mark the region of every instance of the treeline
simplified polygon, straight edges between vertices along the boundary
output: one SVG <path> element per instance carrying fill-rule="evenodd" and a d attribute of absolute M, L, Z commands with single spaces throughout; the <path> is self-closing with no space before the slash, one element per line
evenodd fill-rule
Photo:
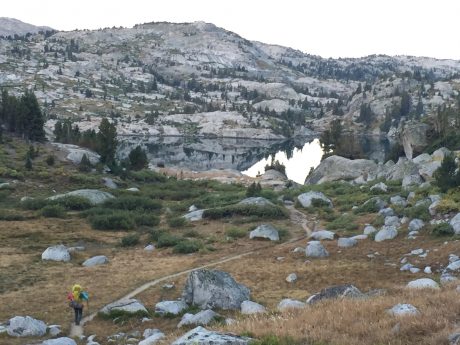
<path fill-rule="evenodd" d="M 0 129 L 21 136 L 26 139 L 34 141 L 44 141 L 46 140 L 44 128 L 44 116 L 39 105 L 36 97 L 34 93 L 30 91 L 26 91 L 22 96 L 18 97 L 13 95 L 9 95 L 7 91 L 3 90 L 1 94 L 0 113 Z"/>
<path fill-rule="evenodd" d="M 109 122 L 107 118 L 103 118 L 99 126 L 97 134 L 94 129 L 81 132 L 78 125 L 72 125 L 72 122 L 68 119 L 62 121 L 58 120 L 55 125 L 54 132 L 56 142 L 69 144 L 73 144 L 88 148 L 97 152 L 101 157 L 101 162 L 107 164 L 111 165 L 115 164 L 115 155 L 118 142 L 117 139 L 117 133 L 115 125 Z"/>

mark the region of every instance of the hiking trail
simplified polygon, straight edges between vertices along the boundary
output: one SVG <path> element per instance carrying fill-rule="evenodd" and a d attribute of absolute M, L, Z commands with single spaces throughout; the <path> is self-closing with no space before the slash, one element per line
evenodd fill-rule
<path fill-rule="evenodd" d="M 196 270 L 202 269 L 219 265 L 231 261 L 236 260 L 259 251 L 274 246 L 270 245 L 269 246 L 265 246 L 243 253 L 232 256 L 222 258 L 216 261 L 197 267 L 175 273 L 161 277 L 145 283 L 130 292 L 124 296 L 113 302 L 133 298 L 147 289 L 165 281 L 187 274 Z M 314 229 L 314 222 L 309 221 L 306 215 L 296 209 L 292 206 L 285 206 L 289 211 L 289 216 L 291 222 L 302 227 L 305 231 L 306 235 L 292 239 L 278 245 L 276 247 L 280 247 L 297 242 L 306 238 L 311 234 Z M 83 318 L 77 327 L 73 321 L 70 326 L 69 337 L 74 338 L 80 338 L 84 336 L 84 324 L 93 320 L 100 310 L 94 312 Z"/>

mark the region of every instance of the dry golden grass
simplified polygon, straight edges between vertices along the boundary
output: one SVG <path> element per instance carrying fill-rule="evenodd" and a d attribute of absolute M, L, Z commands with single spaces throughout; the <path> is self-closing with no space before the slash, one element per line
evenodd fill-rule
<path fill-rule="evenodd" d="M 390 296 L 385 296 L 362 300 L 353 300 L 347 299 L 322 302 L 299 311 L 280 313 L 275 313 L 271 315 L 245 318 L 233 325 L 217 328 L 222 331 L 238 333 L 248 332 L 259 338 L 267 333 L 281 336 L 290 336 L 297 340 L 327 344 L 353 345 L 358 344 L 388 344 L 397 345 L 420 344 L 448 344 L 447 338 L 454 328 L 453 326 L 458 320 L 458 312 L 460 308 L 460 301 L 458 297 L 458 292 L 452 289 L 444 289 L 440 291 L 399 291 Z M 417 307 L 421 314 L 417 316 L 394 317 L 386 313 L 387 309 L 398 303 L 410 303 Z"/>

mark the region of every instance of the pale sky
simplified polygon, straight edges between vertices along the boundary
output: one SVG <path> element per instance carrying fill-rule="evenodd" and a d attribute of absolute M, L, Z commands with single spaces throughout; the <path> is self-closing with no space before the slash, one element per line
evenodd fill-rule
<path fill-rule="evenodd" d="M 234 32 L 247 39 L 288 46 L 312 54 L 328 57 L 357 57 L 374 54 L 430 56 L 440 58 L 460 59 L 460 28 L 459 24 L 460 0 L 263 0 L 104 0 L 11 0 L 0 3 L 0 17 L 11 17 L 36 25 L 47 25 L 59 30 L 88 29 L 117 26 L 131 27 L 135 24 L 154 21 L 185 22 L 200 21 L 210 22 Z"/>

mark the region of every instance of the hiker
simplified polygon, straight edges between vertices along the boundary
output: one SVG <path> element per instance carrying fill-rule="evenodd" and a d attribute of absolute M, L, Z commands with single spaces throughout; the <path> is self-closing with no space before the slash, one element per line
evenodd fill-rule
<path fill-rule="evenodd" d="M 88 307 L 88 302 L 89 296 L 87 292 L 83 291 L 82 287 L 78 284 L 76 284 L 72 287 L 72 291 L 68 294 L 67 298 L 69 301 L 69 306 L 73 308 L 75 313 L 75 325 L 79 325 L 82 318 L 83 310 L 83 302 L 86 301 Z"/>

